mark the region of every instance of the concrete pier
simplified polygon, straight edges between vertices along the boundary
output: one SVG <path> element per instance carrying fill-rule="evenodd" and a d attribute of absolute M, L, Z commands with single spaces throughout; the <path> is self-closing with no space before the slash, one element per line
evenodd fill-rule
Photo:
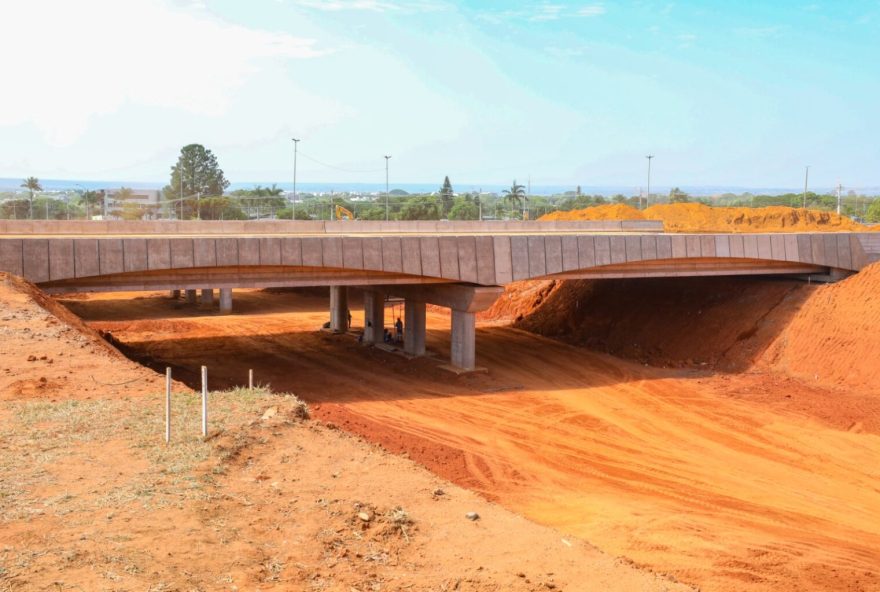
<path fill-rule="evenodd" d="M 385 298 L 383 293 L 377 291 L 365 290 L 363 295 L 364 303 L 364 316 L 365 322 L 363 343 L 368 344 L 383 343 L 383 336 L 385 309 L 384 311 Z"/>
<path fill-rule="evenodd" d="M 348 316 L 349 312 L 348 301 L 348 291 L 347 286 L 330 286 L 330 327 L 334 332 L 343 333 L 348 330 Z"/>
<path fill-rule="evenodd" d="M 422 301 L 407 299 L 405 301 L 404 338 L 404 349 L 405 353 L 415 356 L 423 356 L 425 352 L 426 316 L 426 303 Z"/>
<path fill-rule="evenodd" d="M 475 358 L 475 313 L 462 311 L 453 309 L 451 324 L 451 361 L 452 365 L 463 370 L 472 370 L 476 369 Z"/>
<path fill-rule="evenodd" d="M 193 289 L 186 289 L 185 292 L 185 299 L 188 304 L 196 304 L 197 300 L 197 290 Z"/>
<path fill-rule="evenodd" d="M 231 314 L 233 306 L 232 292 L 232 288 L 220 288 L 219 291 L 219 308 L 221 314 Z"/>
<path fill-rule="evenodd" d="M 181 290 L 177 289 L 172 289 L 174 290 L 170 290 L 169 296 L 173 299 L 179 299 L 181 295 Z"/>
<path fill-rule="evenodd" d="M 201 295 L 200 304 L 203 306 L 212 307 L 214 299 L 213 290 L 214 289 L 208 288 L 204 289 L 201 289 Z"/>

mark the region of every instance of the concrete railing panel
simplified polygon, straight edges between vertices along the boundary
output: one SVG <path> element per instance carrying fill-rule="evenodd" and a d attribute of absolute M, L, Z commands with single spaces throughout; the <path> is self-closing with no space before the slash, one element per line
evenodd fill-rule
<path fill-rule="evenodd" d="M 409 277 L 417 281 L 457 281 L 486 285 L 569 274 L 609 266 L 618 274 L 622 265 L 639 266 L 657 275 L 678 260 L 687 260 L 675 273 L 709 273 L 701 261 L 743 274 L 752 266 L 756 273 L 769 273 L 781 269 L 776 263 L 790 263 L 791 273 L 813 273 L 808 266 L 857 271 L 880 256 L 880 235 L 835 233 L 722 235 L 718 234 L 661 235 L 653 234 L 514 234 L 493 236 L 474 234 L 429 234 L 420 236 L 405 233 L 398 236 L 353 236 L 349 235 L 297 236 L 160 236 L 17 238 L 0 238 L 0 271 L 10 271 L 38 283 L 152 272 L 192 269 L 196 273 L 214 268 L 296 268 L 363 271 Z M 260 274 L 257 269 L 245 273 Z"/>
<path fill-rule="evenodd" d="M 419 276 L 423 275 L 421 260 L 421 247 L 419 237 L 405 236 L 401 238 L 401 252 L 403 273 L 411 275 Z"/>

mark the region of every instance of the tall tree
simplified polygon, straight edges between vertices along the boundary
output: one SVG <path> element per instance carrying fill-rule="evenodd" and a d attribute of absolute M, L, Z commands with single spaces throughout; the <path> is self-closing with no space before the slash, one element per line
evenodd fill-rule
<path fill-rule="evenodd" d="M 29 177 L 22 182 L 21 187 L 27 189 L 29 192 L 29 218 L 33 220 L 33 204 L 35 192 L 40 191 L 43 189 L 39 181 L 36 177 Z"/>
<path fill-rule="evenodd" d="M 182 218 L 198 217 L 198 199 L 202 197 L 221 196 L 229 184 L 212 151 L 199 144 L 190 144 L 182 148 L 177 163 L 171 167 L 171 177 L 169 185 L 163 189 L 166 199 L 177 199 L 183 196 L 183 205 L 177 204 L 174 211 L 179 212 L 183 211 Z"/>
<path fill-rule="evenodd" d="M 670 203 L 686 203 L 690 201 L 690 196 L 685 192 L 681 190 L 677 187 L 670 189 L 669 198 Z"/>
<path fill-rule="evenodd" d="M 87 219 L 91 220 L 92 216 L 92 206 L 102 206 L 105 198 L 105 194 L 103 190 L 100 191 L 84 190 L 82 194 L 81 201 L 86 205 L 87 215 Z"/>
<path fill-rule="evenodd" d="M 448 176 L 446 176 L 440 190 L 441 210 L 441 215 L 447 217 L 454 201 L 454 192 Z"/>
<path fill-rule="evenodd" d="M 515 179 L 510 189 L 505 189 L 503 192 L 503 200 L 510 205 L 512 210 L 518 210 L 527 198 L 524 185 L 518 184 Z"/>

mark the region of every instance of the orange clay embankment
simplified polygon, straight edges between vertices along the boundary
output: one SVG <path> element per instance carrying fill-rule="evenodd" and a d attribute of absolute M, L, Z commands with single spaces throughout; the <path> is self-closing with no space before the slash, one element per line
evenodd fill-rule
<path fill-rule="evenodd" d="M 649 365 L 665 367 L 695 367 L 734 373 L 760 367 L 823 388 L 845 388 L 863 392 L 880 391 L 880 375 L 875 357 L 880 348 L 880 264 L 874 264 L 840 283 L 817 286 L 796 280 L 747 278 L 677 278 L 522 282 L 509 285 L 504 296 L 485 315 L 487 319 L 511 320 L 517 328 Z"/>
<path fill-rule="evenodd" d="M 737 233 L 760 232 L 812 232 L 841 231 L 862 232 L 878 229 L 859 224 L 844 216 L 831 212 L 775 206 L 760 208 L 712 207 L 697 203 L 679 203 L 654 205 L 642 211 L 623 204 L 612 204 L 571 211 L 558 211 L 542 216 L 539 220 L 663 220 L 666 232 L 726 232 Z"/>

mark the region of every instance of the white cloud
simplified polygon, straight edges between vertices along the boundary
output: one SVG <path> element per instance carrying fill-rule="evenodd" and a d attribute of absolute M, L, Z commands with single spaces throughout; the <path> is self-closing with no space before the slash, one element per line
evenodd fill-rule
<path fill-rule="evenodd" d="M 397 0 L 393 2 L 380 0 L 291 0 L 294 5 L 304 8 L 327 12 L 373 12 L 380 13 L 393 12 L 407 14 L 442 11 L 450 9 L 450 5 L 440 0 Z"/>
<path fill-rule="evenodd" d="M 555 21 L 564 18 L 586 18 L 600 16 L 607 12 L 604 6 L 600 4 L 585 5 L 578 7 L 574 7 L 564 4 L 543 3 L 524 9 L 516 10 L 484 11 L 477 13 L 477 18 L 496 24 L 510 19 L 537 22 Z"/>
<path fill-rule="evenodd" d="M 556 4 L 542 4 L 537 9 L 534 15 L 531 16 L 530 20 L 535 21 L 550 21 L 559 19 L 562 15 L 565 6 Z"/>
<path fill-rule="evenodd" d="M 349 11 L 354 10 L 384 12 L 390 10 L 396 10 L 400 7 L 394 3 L 375 0 L 294 0 L 294 4 L 308 8 L 332 12 Z"/>
<path fill-rule="evenodd" d="M 162 0 L 77 0 L 31 0 L 8 5 L 4 15 L 8 22 L 40 22 L 39 34 L 25 27 L 8 27 L 0 38 L 0 54 L 20 58 L 4 60 L 5 75 L 17 85 L 16 91 L 0 94 L 0 126 L 34 125 L 55 146 L 71 144 L 86 130 L 93 116 L 112 113 L 127 105 L 155 107 L 187 111 L 199 115 L 219 116 L 227 110 L 236 90 L 246 84 L 264 61 L 308 58 L 320 55 L 313 40 L 238 26 L 214 18 L 196 4 L 183 8 Z"/>
<path fill-rule="evenodd" d="M 607 12 L 604 6 L 598 4 L 594 5 L 590 5 L 581 7 L 577 12 L 577 15 L 583 17 L 588 17 L 601 16 Z"/>

